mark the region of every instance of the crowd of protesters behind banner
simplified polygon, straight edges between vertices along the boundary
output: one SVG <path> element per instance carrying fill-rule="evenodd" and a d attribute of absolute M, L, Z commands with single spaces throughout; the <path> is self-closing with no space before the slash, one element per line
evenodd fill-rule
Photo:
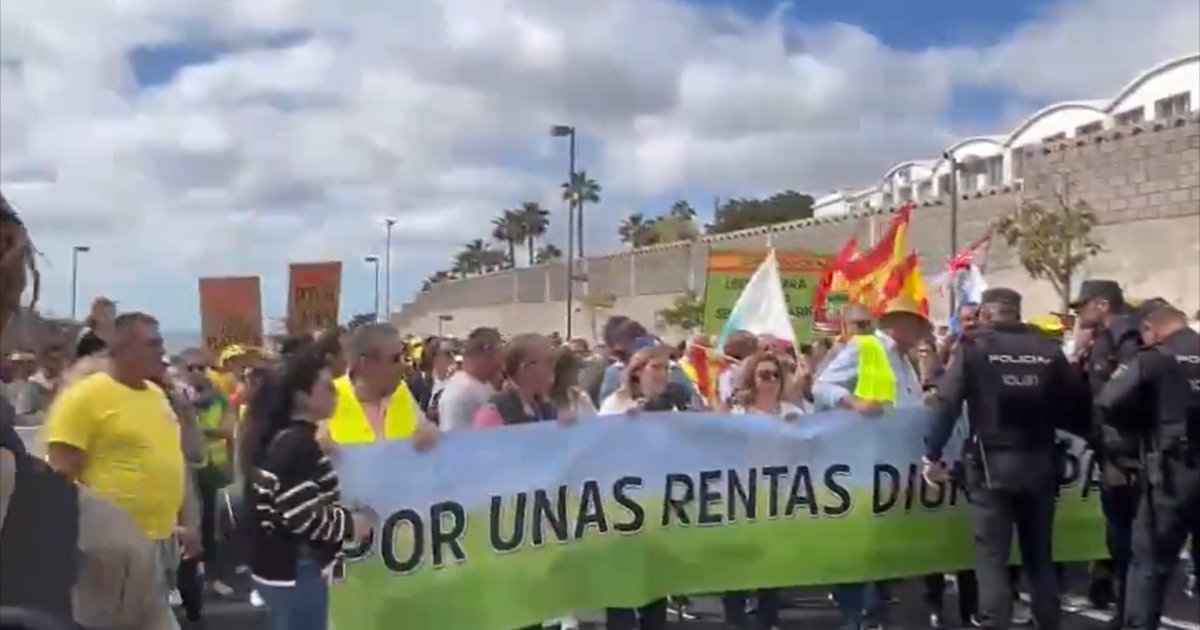
<path fill-rule="evenodd" d="M 904 404 L 920 404 L 932 394 L 953 350 L 978 330 L 975 305 L 960 308 L 953 327 L 932 325 L 922 314 L 903 308 L 877 316 L 853 306 L 844 310 L 837 329 L 799 346 L 768 336 L 738 330 L 717 349 L 711 336 L 697 335 L 678 345 L 666 344 L 642 323 L 612 316 L 592 340 L 477 328 L 462 337 L 405 337 L 385 323 L 290 337 L 274 352 L 234 345 L 214 355 L 196 347 L 167 358 L 156 319 L 146 313 L 117 313 L 112 301 L 96 300 L 83 334 L 6 358 L 1 406 L 5 484 L 0 603 L 7 610 L 73 621 L 84 627 L 165 630 L 204 623 L 206 599 L 235 597 L 228 581 L 239 571 L 253 577 L 253 601 L 268 611 L 272 630 L 327 630 L 329 621 L 329 577 L 341 567 L 343 545 L 366 539 L 373 526 L 369 512 L 341 503 L 332 456 L 344 445 L 396 439 L 409 440 L 419 450 L 436 449 L 443 432 L 483 431 L 533 422 L 575 423 L 608 416 L 611 422 L 642 413 L 699 411 L 776 416 L 783 422 L 802 422 L 807 414 L 843 407 L 874 417 L 887 410 L 877 401 L 859 398 L 847 379 L 856 368 L 861 337 L 880 339 L 895 366 Z M 32 246 L 17 215 L 5 204 L 2 260 L 4 321 L 16 310 L 26 286 L 37 283 Z M 886 626 L 892 583 L 865 584 L 830 586 L 846 628 Z M 721 595 L 725 622 L 732 628 L 778 628 L 785 601 L 777 587 Z M 683 596 L 602 611 L 609 630 L 657 630 L 689 603 Z M 970 571 L 956 575 L 960 623 L 997 628 L 1030 620 L 1020 606 L 1012 620 L 980 619 Z M 1098 609 L 1121 604 L 1119 565 L 1099 569 L 1089 594 Z M 951 625 L 943 610 L 944 575 L 921 576 L 932 628 Z M 1063 350 L 1075 356 L 1087 350 L 1092 333 L 1083 333 Z M 1058 321 L 1037 322 L 1046 334 L 1062 339 L 1069 328 Z M 36 545 L 52 537 L 71 553 L 54 553 Z M 30 426 L 38 444 L 25 444 L 14 427 Z M 579 622 L 570 614 L 552 622 L 568 629 Z M 1128 308 L 1121 294 L 1105 295 L 1108 304 Z M 1012 572 L 1015 599 L 1020 572 Z"/>

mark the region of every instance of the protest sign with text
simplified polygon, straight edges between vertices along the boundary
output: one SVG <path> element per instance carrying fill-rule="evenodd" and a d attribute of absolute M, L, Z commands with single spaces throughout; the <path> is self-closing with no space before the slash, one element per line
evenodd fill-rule
<path fill-rule="evenodd" d="M 352 551 L 347 580 L 334 588 L 334 626 L 359 630 L 510 630 L 580 609 L 638 605 L 667 594 L 708 593 L 755 587 L 835 584 L 965 569 L 973 563 L 973 551 L 965 489 L 956 484 L 930 485 L 921 476 L 922 439 L 928 422 L 923 410 L 912 409 L 874 420 L 840 412 L 807 416 L 790 425 L 776 418 L 698 414 L 657 414 L 595 418 L 570 428 L 542 424 L 448 435 L 432 453 L 416 453 L 406 441 L 346 448 L 339 456 L 345 499 L 369 506 L 381 519 L 370 542 Z M 1087 560 L 1103 556 L 1104 531 L 1091 455 L 1078 443 L 1063 466 L 1055 551 L 1062 560 Z"/>
<path fill-rule="evenodd" d="M 200 278 L 199 287 L 202 333 L 206 349 L 215 357 L 225 348 L 235 344 L 260 348 L 263 343 L 263 326 L 260 277 L 242 277 Z"/>
<path fill-rule="evenodd" d="M 338 324 L 341 286 L 342 264 L 339 260 L 313 263 L 294 263 L 289 266 L 289 283 L 287 329 L 289 334 L 295 335 L 312 333 L 335 328 Z"/>
<path fill-rule="evenodd" d="M 766 256 L 766 250 L 759 252 L 714 251 L 709 255 L 703 302 L 704 306 L 703 331 L 715 335 L 721 333 L 740 295 Z M 795 339 L 800 342 L 811 341 L 814 329 L 813 302 L 823 272 L 832 259 L 818 254 L 790 253 L 780 251 L 776 253 L 780 278 L 789 313 L 795 332 Z"/>

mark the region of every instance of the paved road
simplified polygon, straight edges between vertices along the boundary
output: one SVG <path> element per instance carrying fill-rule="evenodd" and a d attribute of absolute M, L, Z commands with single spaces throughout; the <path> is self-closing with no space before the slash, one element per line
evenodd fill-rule
<path fill-rule="evenodd" d="M 781 630 L 837 630 L 839 618 L 822 589 L 799 589 L 789 594 L 794 598 L 794 605 L 785 611 Z M 247 601 L 243 584 L 237 599 L 210 603 L 206 630 L 267 630 L 262 611 L 253 608 Z M 928 612 L 921 603 L 920 582 L 909 581 L 894 593 L 899 603 L 892 610 L 893 623 L 891 627 L 906 630 L 920 630 L 928 628 Z M 1169 620 L 1163 626 L 1169 630 L 1200 630 L 1200 607 L 1195 599 L 1190 600 L 1184 595 L 1181 581 L 1177 579 L 1166 609 Z M 1110 616 L 1107 612 L 1088 609 L 1082 597 L 1069 597 L 1063 630 L 1101 630 Z M 678 621 L 672 626 L 672 630 L 717 630 L 722 628 L 718 614 L 719 606 L 717 600 L 710 598 L 698 598 L 690 610 L 689 619 Z M 947 594 L 947 617 L 956 620 L 953 594 Z M 1083 583 L 1082 577 L 1075 575 L 1067 578 L 1074 591 L 1078 592 Z"/>

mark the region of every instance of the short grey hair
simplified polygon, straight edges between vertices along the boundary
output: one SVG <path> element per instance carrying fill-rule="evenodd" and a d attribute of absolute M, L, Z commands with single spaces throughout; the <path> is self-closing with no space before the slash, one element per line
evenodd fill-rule
<path fill-rule="evenodd" d="M 384 343 L 400 339 L 399 331 L 390 324 L 386 323 L 369 323 L 358 327 L 349 333 L 346 350 L 349 359 L 353 360 L 369 354 L 373 350 Z"/>
<path fill-rule="evenodd" d="M 115 346 L 127 342 L 134 329 L 139 326 L 148 326 L 159 327 L 159 321 L 154 317 L 146 313 L 140 312 L 129 312 L 118 315 L 114 320 L 113 329 L 114 338 L 111 344 Z"/>

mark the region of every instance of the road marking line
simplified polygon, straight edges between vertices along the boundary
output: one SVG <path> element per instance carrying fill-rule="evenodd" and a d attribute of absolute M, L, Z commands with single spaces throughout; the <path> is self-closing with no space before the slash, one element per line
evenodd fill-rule
<path fill-rule="evenodd" d="M 1107 623 L 1113 620 L 1114 614 L 1108 611 L 1094 609 L 1086 605 L 1065 601 L 1061 607 L 1063 611 L 1102 623 Z M 1160 621 L 1161 626 L 1175 630 L 1200 630 L 1200 624 L 1163 616 Z M 1030 599 L 1027 593 L 1021 592 L 1019 597 L 1028 604 Z"/>

